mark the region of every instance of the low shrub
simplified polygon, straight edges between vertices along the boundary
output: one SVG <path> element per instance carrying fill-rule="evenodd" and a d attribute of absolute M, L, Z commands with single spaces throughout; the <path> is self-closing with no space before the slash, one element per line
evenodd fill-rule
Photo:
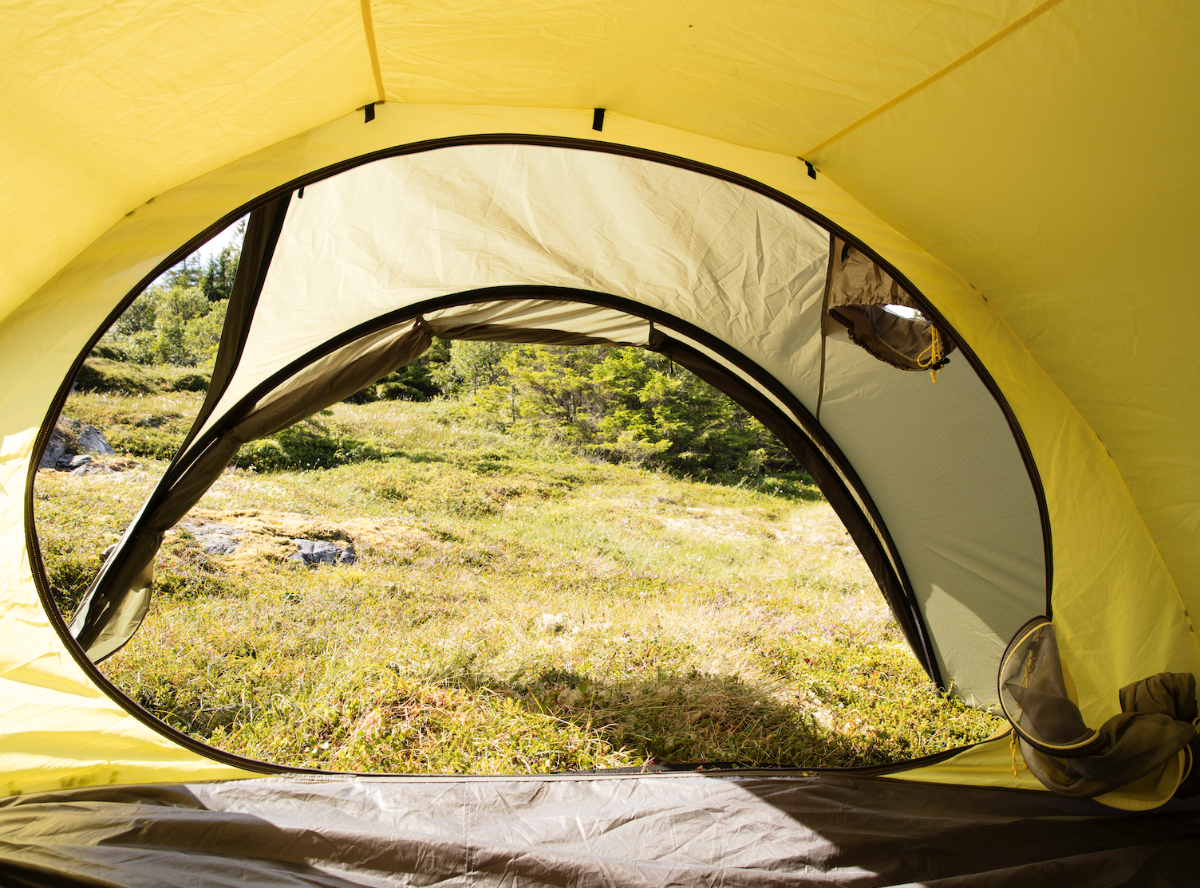
<path fill-rule="evenodd" d="M 188 286 L 180 283 L 175 285 L 155 284 L 140 295 L 104 335 L 97 346 L 97 353 L 107 359 L 145 365 L 195 366 L 213 360 L 219 343 L 228 303 L 227 299 L 210 300 L 199 286 Z"/>
<path fill-rule="evenodd" d="M 316 419 L 311 418 L 266 438 L 248 443 L 239 450 L 233 464 L 241 468 L 263 472 L 315 468 L 328 468 L 355 462 L 382 459 L 383 453 L 372 444 L 352 436 L 338 434 Z"/>

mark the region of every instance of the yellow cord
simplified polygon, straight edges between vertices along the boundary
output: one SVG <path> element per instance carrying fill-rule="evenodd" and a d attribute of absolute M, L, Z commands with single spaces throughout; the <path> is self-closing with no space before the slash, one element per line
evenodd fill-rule
<path fill-rule="evenodd" d="M 931 345 L 918 355 L 917 362 L 920 367 L 924 368 L 928 367 L 932 381 L 936 385 L 938 381 L 937 376 L 941 369 L 937 366 L 944 356 L 937 327 L 931 324 Z"/>
<path fill-rule="evenodd" d="M 1016 759 L 1018 748 L 1017 734 L 1014 728 L 1010 733 L 1010 741 L 1011 765 L 1014 778 L 1021 779 L 1018 772 Z"/>

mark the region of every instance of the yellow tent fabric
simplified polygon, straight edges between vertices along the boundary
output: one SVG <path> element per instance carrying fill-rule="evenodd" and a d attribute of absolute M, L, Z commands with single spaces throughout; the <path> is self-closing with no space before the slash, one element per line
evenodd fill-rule
<path fill-rule="evenodd" d="M 214 2 L 200 6 L 179 2 L 6 4 L 0 43 L 0 380 L 0 792 L 9 794 L 74 784 L 230 777 L 240 772 L 182 748 L 133 719 L 88 680 L 44 616 L 28 559 L 25 512 L 33 441 L 74 358 L 122 297 L 185 242 L 218 225 L 247 201 L 314 169 L 394 145 L 476 134 L 513 133 L 600 140 L 678 155 L 739 173 L 793 196 L 859 236 L 912 280 L 977 352 L 1017 414 L 1045 486 L 1053 535 L 1055 627 L 1086 720 L 1096 725 L 1118 710 L 1117 688 L 1158 671 L 1200 672 L 1200 648 L 1188 613 L 1200 606 L 1200 410 L 1189 246 L 1200 232 L 1197 179 L 1200 8 L 1182 2 L 1124 3 L 1114 0 L 844 3 L 594 2 L 573 5 L 497 0 L 410 3 Z M 1009 771 L 1006 741 L 910 777 L 1034 788 Z M 590 128 L 595 107 L 608 108 L 602 133 Z M 375 121 L 365 124 L 361 106 L 380 101 Z M 813 181 L 799 157 L 821 170 Z"/>

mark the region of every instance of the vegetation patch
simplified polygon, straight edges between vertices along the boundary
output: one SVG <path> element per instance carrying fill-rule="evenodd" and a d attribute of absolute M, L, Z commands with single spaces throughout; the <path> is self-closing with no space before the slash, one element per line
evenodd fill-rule
<path fill-rule="evenodd" d="M 169 365 L 147 366 L 97 357 L 88 357 L 76 375 L 75 386 L 80 391 L 87 392 L 141 395 L 162 392 L 200 392 L 207 390 L 210 372 L 187 367 L 177 367 Z"/>
<path fill-rule="evenodd" d="M 71 395 L 63 412 L 64 419 L 77 420 L 100 429 L 117 454 L 160 460 L 169 460 L 181 444 L 203 400 L 203 393 L 188 391 L 155 391 L 151 393 L 128 396 L 116 393 L 92 393 L 78 392 Z"/>
<path fill-rule="evenodd" d="M 344 465 L 349 463 L 380 459 L 383 454 L 374 444 L 351 435 L 339 434 L 317 418 L 310 418 L 266 438 L 242 445 L 234 459 L 234 465 L 261 472 L 268 472 L 294 468 L 311 469 Z"/>
<path fill-rule="evenodd" d="M 151 461 L 138 462 L 115 457 L 94 457 L 93 463 L 118 469 L 114 472 L 75 476 L 48 469 L 38 470 L 34 492 L 34 504 L 40 548 L 50 585 L 61 610 L 68 618 L 103 562 L 102 555 L 106 548 L 116 542 L 153 488 L 164 466 Z"/>

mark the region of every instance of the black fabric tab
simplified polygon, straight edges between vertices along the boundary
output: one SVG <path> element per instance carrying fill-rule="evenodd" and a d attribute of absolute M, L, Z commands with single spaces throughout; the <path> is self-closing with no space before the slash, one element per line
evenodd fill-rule
<path fill-rule="evenodd" d="M 297 196 L 298 199 L 303 199 L 304 193 L 304 186 L 302 186 L 298 189 Z"/>
<path fill-rule="evenodd" d="M 375 119 L 375 104 L 371 103 L 364 107 L 365 118 L 364 122 L 369 123 Z"/>
<path fill-rule="evenodd" d="M 817 173 L 813 165 L 807 161 L 804 161 L 805 165 L 807 169 L 807 173 L 809 177 L 815 180 L 817 177 Z"/>
<path fill-rule="evenodd" d="M 606 109 L 602 108 L 596 108 L 594 111 L 592 128 L 596 131 L 602 131 Z"/>

